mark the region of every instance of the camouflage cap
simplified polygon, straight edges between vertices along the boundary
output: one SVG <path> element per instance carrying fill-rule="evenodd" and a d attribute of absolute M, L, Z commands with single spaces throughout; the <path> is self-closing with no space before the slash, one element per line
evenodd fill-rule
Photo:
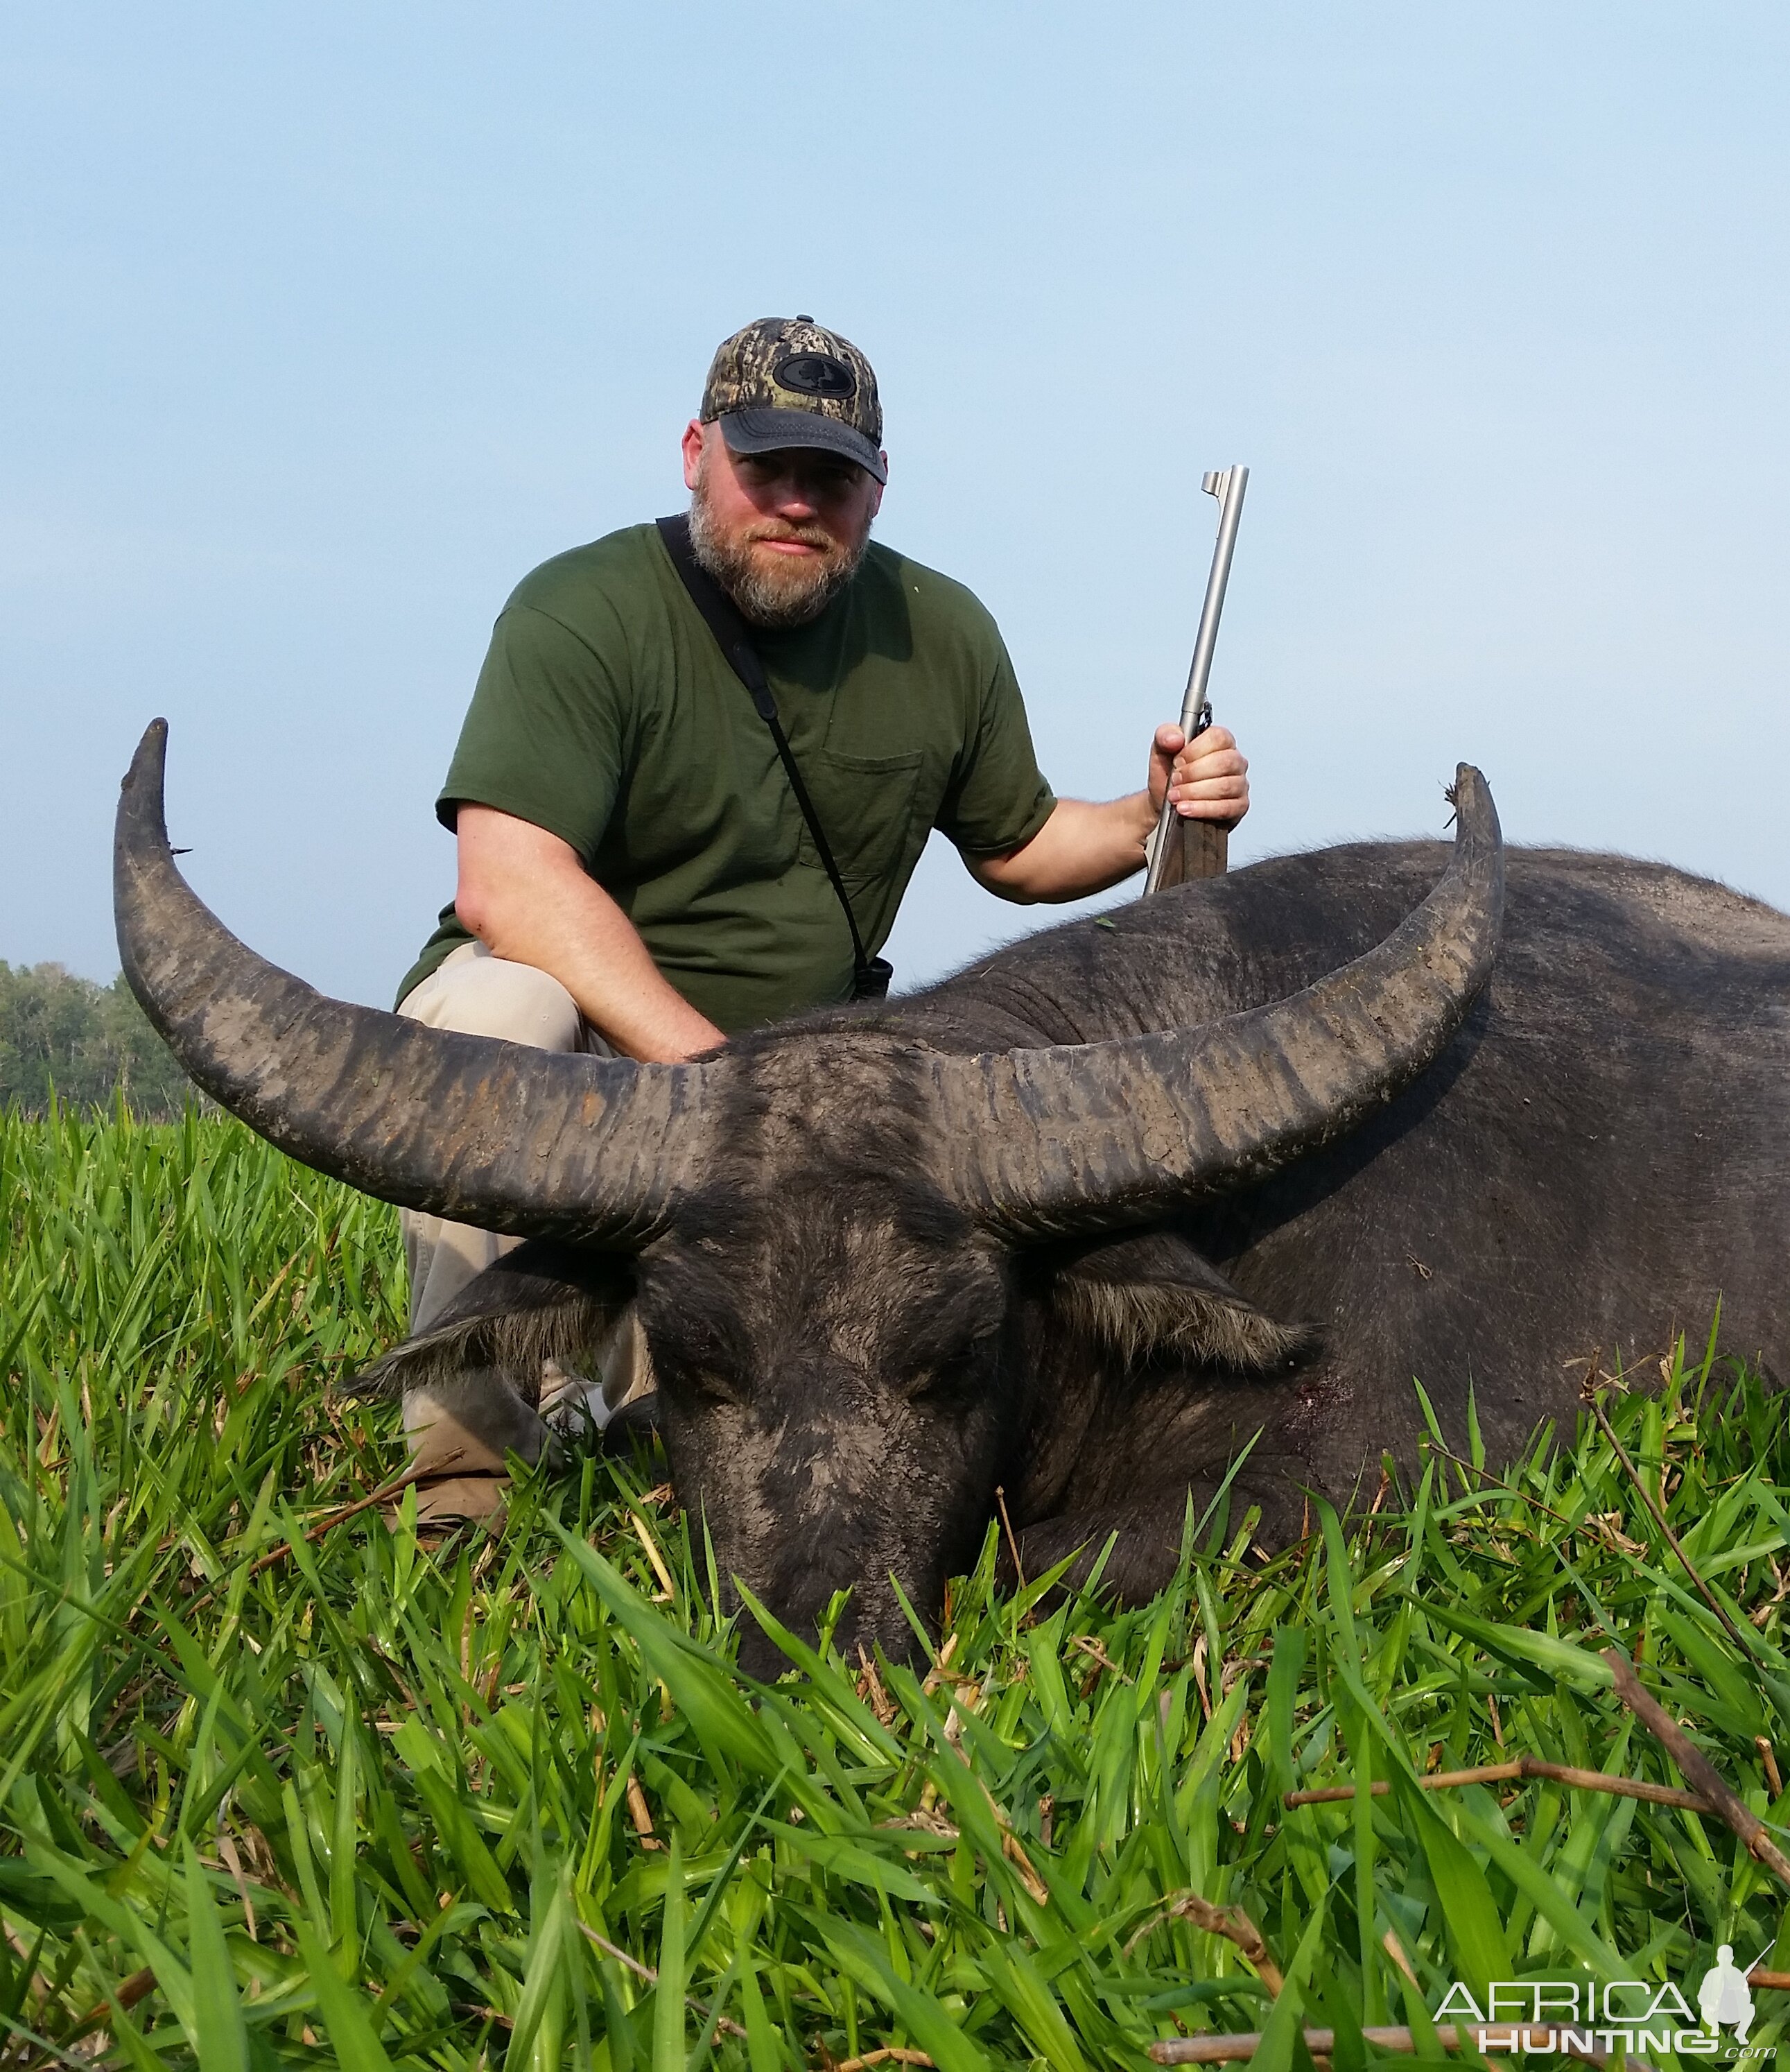
<path fill-rule="evenodd" d="M 763 319 L 748 325 L 722 343 L 712 363 L 700 410 L 703 421 L 719 421 L 729 450 L 745 454 L 806 446 L 835 453 L 861 466 L 880 483 L 887 479 L 881 454 L 882 418 L 874 372 L 863 354 L 843 336 L 800 314 L 792 319 Z"/>

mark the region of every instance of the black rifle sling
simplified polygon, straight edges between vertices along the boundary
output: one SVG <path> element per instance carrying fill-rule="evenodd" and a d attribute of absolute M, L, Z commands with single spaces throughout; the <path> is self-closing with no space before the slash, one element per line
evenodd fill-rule
<path fill-rule="evenodd" d="M 746 623 L 733 601 L 696 561 L 691 541 L 688 515 L 659 518 L 657 524 L 676 571 L 733 670 L 747 689 L 757 711 L 765 722 L 824 870 L 845 916 L 852 945 L 856 999 L 885 997 L 893 970 L 886 959 L 868 957 L 843 880 L 780 721 L 774 697 Z"/>

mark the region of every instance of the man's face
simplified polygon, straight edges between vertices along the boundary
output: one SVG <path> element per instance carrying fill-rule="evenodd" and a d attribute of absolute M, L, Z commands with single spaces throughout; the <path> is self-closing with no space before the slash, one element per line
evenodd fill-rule
<path fill-rule="evenodd" d="M 844 459 L 811 449 L 794 448 L 757 455 L 734 454 L 728 447 L 719 424 L 692 421 L 684 434 L 684 479 L 692 492 L 692 532 L 698 560 L 730 593 L 747 619 L 770 627 L 799 625 L 815 619 L 849 581 L 860 561 L 881 496 L 881 487 L 864 470 Z"/>

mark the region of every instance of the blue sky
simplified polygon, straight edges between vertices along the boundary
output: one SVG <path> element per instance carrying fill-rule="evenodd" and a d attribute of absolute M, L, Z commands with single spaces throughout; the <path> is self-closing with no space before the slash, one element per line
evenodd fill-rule
<path fill-rule="evenodd" d="M 1150 726 L 1176 709 L 1211 543 L 1201 471 L 1241 459 L 1254 471 L 1213 693 L 1252 758 L 1258 800 L 1233 860 L 1365 832 L 1436 832 L 1456 759 L 1486 769 L 1511 836 L 1661 855 L 1790 906 L 1787 727 L 1790 14 L 1779 4 L 1382 4 L 732 7 L 89 5 L 0 11 L 0 957 L 112 973 L 108 845 L 117 779 L 147 717 L 171 718 L 170 817 L 198 888 L 257 947 L 329 989 L 383 1003 L 451 889 L 451 847 L 431 808 L 495 612 L 535 561 L 681 501 L 675 443 L 717 339 L 752 316 L 811 310 L 867 349 L 883 383 L 892 469 L 881 536 L 974 586 L 1001 621 L 1058 790 L 1107 796 L 1138 782 Z M 891 947 L 909 982 L 1047 917 L 993 902 L 934 843 Z"/>

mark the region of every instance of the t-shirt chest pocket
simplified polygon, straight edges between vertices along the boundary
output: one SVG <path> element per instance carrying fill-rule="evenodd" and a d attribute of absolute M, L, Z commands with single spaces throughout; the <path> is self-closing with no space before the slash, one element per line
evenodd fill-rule
<path fill-rule="evenodd" d="M 870 884 L 901 872 L 913 841 L 916 796 L 925 758 L 922 750 L 889 756 L 860 756 L 823 748 L 797 750 L 797 761 L 828 845 L 846 882 Z M 798 848 L 798 861 L 817 870 L 823 868 L 812 836 L 804 820 Z"/>

